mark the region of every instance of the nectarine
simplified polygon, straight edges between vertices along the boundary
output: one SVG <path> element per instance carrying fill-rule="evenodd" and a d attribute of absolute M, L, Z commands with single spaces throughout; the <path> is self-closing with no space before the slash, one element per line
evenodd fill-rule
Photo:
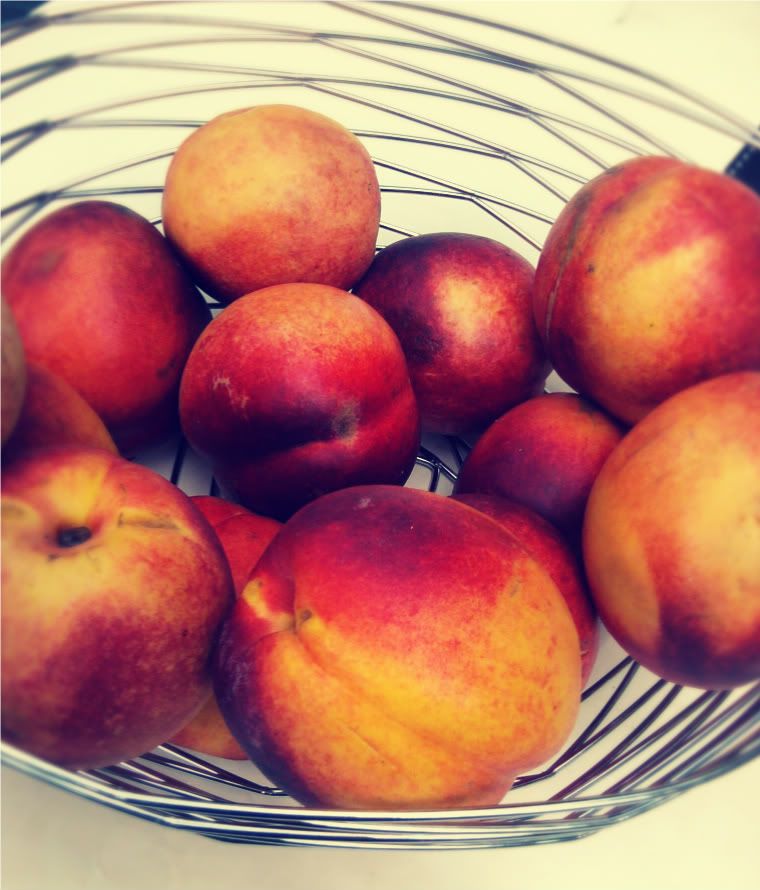
<path fill-rule="evenodd" d="M 561 531 L 574 547 L 579 541 L 585 505 L 593 483 L 604 462 L 622 437 L 624 429 L 603 411 L 575 393 L 549 393 L 530 399 L 511 409 L 493 423 L 476 442 L 464 462 L 455 485 L 455 492 L 499 495 L 519 502 L 543 516 Z"/>
<path fill-rule="evenodd" d="M 417 808 L 497 804 L 520 772 L 539 764 L 558 750 L 570 732 L 579 706 L 580 660 L 578 637 L 569 610 L 551 578 L 498 523 L 469 506 L 430 492 L 396 486 L 359 486 L 326 495 L 303 508 L 284 526 L 259 561 L 224 628 L 217 653 L 215 687 L 223 714 L 243 747 L 270 778 L 300 801 L 352 808 Z"/>
<path fill-rule="evenodd" d="M 702 382 L 667 399 L 638 423 L 615 449 L 596 480 L 589 499 L 583 534 L 585 562 L 592 593 L 604 624 L 623 647 L 647 668 L 670 681 L 705 688 L 730 688 L 760 677 L 760 372 L 739 372 Z"/>
<path fill-rule="evenodd" d="M 231 575 L 216 535 L 186 495 L 157 473 L 101 449 L 65 447 L 40 450 L 9 463 L 2 481 L 2 737 L 32 753 L 73 769 L 108 765 L 141 754 L 169 738 L 200 708 L 209 691 L 211 654 L 233 598 Z"/>
<path fill-rule="evenodd" d="M 318 284 L 291 284 L 265 288 L 237 300 L 218 315 L 200 337 L 189 358 L 181 383 L 180 408 L 182 427 L 192 447 L 210 460 L 222 489 L 252 511 L 283 520 L 318 495 L 356 483 L 404 483 L 413 468 L 420 441 L 418 412 L 401 346 L 388 324 L 366 303 L 342 290 Z"/>
<path fill-rule="evenodd" d="M 1 441 L 4 446 L 13 431 L 18 420 L 24 400 L 26 384 L 26 360 L 23 346 L 13 313 L 6 301 L 2 298 L 1 341 L 1 356 L 2 365 L 0 379 L 2 388 L 0 408 L 2 414 L 0 424 Z"/>
<path fill-rule="evenodd" d="M 37 448 L 65 445 L 76 445 L 87 447 L 103 448 L 114 453 L 118 453 L 116 446 L 102 421 L 80 394 L 66 381 L 33 362 L 27 364 L 27 389 L 23 407 L 15 429 L 3 452 L 3 463 Z"/>
<path fill-rule="evenodd" d="M 586 184 L 563 209 L 548 235 L 537 266 L 534 299 L 537 325 L 555 370 L 572 387 L 628 424 L 634 423 L 665 398 L 701 380 L 729 372 L 760 367 L 760 196 L 732 177 L 664 157 L 640 157 L 615 166 Z"/>
<path fill-rule="evenodd" d="M 361 142 L 338 122 L 308 109 L 287 105 L 263 105 L 225 113 L 204 124 L 184 141 L 175 154 L 168 171 L 163 194 L 163 218 L 166 235 L 183 257 L 204 290 L 225 303 L 252 291 L 279 283 L 316 282 L 348 290 L 362 274 L 373 259 L 379 224 L 380 191 L 372 160 Z"/>
<path fill-rule="evenodd" d="M 206 303 L 187 277 L 165 239 L 148 220 L 124 206 L 106 201 L 81 201 L 52 212 L 28 229 L 9 251 L 2 264 L 3 292 L 15 314 L 28 359 L 54 372 L 74 387 L 100 416 L 120 449 L 130 453 L 164 439 L 177 429 L 177 394 L 181 372 L 194 341 L 211 316 Z"/>
<path fill-rule="evenodd" d="M 534 268 L 516 252 L 492 239 L 466 233 L 436 233 L 401 239 L 382 250 L 353 291 L 380 312 L 397 334 L 404 350 L 425 431 L 461 435 L 486 426 L 514 405 L 540 392 L 550 368 L 534 323 L 532 301 Z"/>

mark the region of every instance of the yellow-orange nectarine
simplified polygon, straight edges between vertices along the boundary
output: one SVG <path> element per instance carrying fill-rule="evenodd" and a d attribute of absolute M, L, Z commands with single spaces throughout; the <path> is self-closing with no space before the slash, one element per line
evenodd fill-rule
<path fill-rule="evenodd" d="M 558 750 L 571 730 L 578 709 L 581 673 L 578 636 L 567 606 L 551 578 L 498 523 L 467 505 L 428 492 L 395 486 L 360 486 L 329 494 L 301 509 L 282 529 L 261 558 L 222 633 L 215 671 L 215 687 L 223 714 L 241 744 L 265 773 L 300 801 L 352 808 L 413 808 L 497 804 L 520 772 L 539 764 Z"/>

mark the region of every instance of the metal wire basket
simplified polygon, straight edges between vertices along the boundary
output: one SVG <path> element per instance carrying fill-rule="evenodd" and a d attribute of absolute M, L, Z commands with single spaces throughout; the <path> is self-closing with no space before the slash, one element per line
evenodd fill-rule
<path fill-rule="evenodd" d="M 613 163 L 638 154 L 664 153 L 699 162 L 715 155 L 731 157 L 745 145 L 760 148 L 760 138 L 750 125 L 662 78 L 549 38 L 454 10 L 404 3 L 266 3 L 246 4 L 125 3 L 105 5 L 58 4 L 49 12 L 4 25 L 4 238 L 9 245 L 46 210 L 87 197 L 109 198 L 127 204 L 160 226 L 160 199 L 166 167 L 177 145 L 192 129 L 220 112 L 268 101 L 305 105 L 340 120 L 360 137 L 373 156 L 383 192 L 380 248 L 401 237 L 432 231 L 465 231 L 497 238 L 535 263 L 548 228 L 569 196 L 586 180 Z M 502 805 L 488 808 L 395 813 L 342 811 L 302 807 L 271 786 L 252 764 L 204 758 L 170 745 L 107 769 L 71 772 L 3 744 L 3 763 L 84 797 L 147 820 L 223 840 L 259 844 L 392 848 L 462 848 L 538 844 L 578 838 L 641 813 L 760 755 L 760 683 L 733 691 L 703 692 L 666 683 L 634 663 L 605 635 L 573 735 L 558 756 L 537 773 L 520 777 Z M 426 437 L 409 485 L 448 493 L 470 444 L 457 438 Z M 215 490 L 209 471 L 181 440 L 138 456 L 192 495 Z M 475 38 L 458 36 L 464 23 Z M 564 388 L 553 375 L 548 388 Z"/>

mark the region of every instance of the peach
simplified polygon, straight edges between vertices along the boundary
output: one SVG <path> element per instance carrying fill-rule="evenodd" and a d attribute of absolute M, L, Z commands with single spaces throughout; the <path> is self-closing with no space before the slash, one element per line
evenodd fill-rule
<path fill-rule="evenodd" d="M 281 528 L 281 523 L 273 519 L 255 514 L 238 505 L 234 505 L 219 498 L 207 496 L 197 496 L 191 498 L 196 507 L 202 512 L 216 532 L 227 558 L 231 570 L 235 592 L 239 594 L 246 582 L 250 572 L 269 543 Z"/>
<path fill-rule="evenodd" d="M 491 494 L 510 498 L 537 512 L 558 528 L 574 546 L 579 540 L 586 502 L 593 483 L 604 462 L 622 437 L 624 429 L 604 412 L 575 393 L 549 393 L 526 401 L 507 412 L 490 426 L 478 440 L 464 462 L 455 485 L 455 492 Z"/>
<path fill-rule="evenodd" d="M 206 292 L 226 303 L 252 291 L 276 284 L 298 282 L 321 283 L 348 290 L 361 275 L 373 259 L 380 218 L 380 191 L 372 160 L 361 142 L 338 122 L 312 111 L 290 105 L 263 105 L 222 114 L 200 127 L 178 147 L 167 173 L 163 197 L 164 230 Z"/>
<path fill-rule="evenodd" d="M 0 426 L 2 443 L 4 446 L 15 427 L 21 412 L 26 390 L 26 360 L 23 346 L 13 313 L 6 301 L 2 298 L 1 339 L 1 356 L 2 366 L 0 378 L 2 387 L 1 400 L 1 419 Z"/>
<path fill-rule="evenodd" d="M 731 177 L 661 156 L 632 159 L 608 170 L 585 185 L 564 208 L 547 237 L 537 268 L 534 297 L 537 325 L 555 369 L 568 384 L 628 424 L 634 424 L 663 399 L 703 379 L 735 371 L 760 368 L 760 196 Z"/>
<path fill-rule="evenodd" d="M 27 388 L 25 401 L 16 427 L 3 453 L 3 463 L 35 449 L 66 444 L 103 448 L 113 453 L 118 453 L 116 446 L 102 421 L 80 394 L 66 381 L 31 361 L 27 367 Z"/>
<path fill-rule="evenodd" d="M 188 279 L 164 238 L 147 220 L 122 205 L 101 201 L 83 201 L 58 209 L 37 222 L 15 243 L 2 263 L 3 292 L 15 314 L 28 359 L 59 375 L 75 388 L 102 419 L 120 449 L 129 453 L 164 439 L 177 429 L 177 396 L 181 372 L 194 341 L 210 318 L 210 309 Z"/>
<path fill-rule="evenodd" d="M 165 741 L 191 718 L 209 694 L 211 657 L 220 627 L 234 599 L 230 572 L 216 535 L 186 495 L 157 473 L 101 449 L 63 447 L 40 450 L 11 462 L 2 475 L 2 728 L 4 739 L 54 763 L 76 769 L 103 766 L 136 756 Z"/>
<path fill-rule="evenodd" d="M 514 405 L 540 392 L 550 369 L 533 319 L 532 292 L 534 269 L 523 257 L 495 240 L 471 234 L 439 233 L 406 238 L 383 249 L 353 291 L 380 312 L 395 331 L 403 347 L 420 410 L 422 426 L 426 431 L 459 435 L 485 427 Z"/>
<path fill-rule="evenodd" d="M 599 623 L 596 611 L 588 591 L 581 562 L 557 529 L 535 512 L 507 498 L 492 495 L 474 494 L 455 494 L 455 499 L 484 513 L 496 521 L 547 571 L 565 600 L 575 624 L 581 648 L 581 684 L 586 685 L 595 664 L 599 646 Z"/>
<path fill-rule="evenodd" d="M 222 632 L 215 665 L 215 687 L 223 713 L 238 740 L 265 774 L 301 802 L 349 808 L 399 809 L 497 804 L 520 772 L 543 762 L 561 747 L 571 730 L 579 707 L 580 657 L 577 633 L 566 604 L 549 575 L 494 520 L 455 500 L 412 488 L 369 485 L 333 492 L 304 507 L 285 525 L 259 561 Z"/>
<path fill-rule="evenodd" d="M 180 408 L 182 427 L 193 449 L 207 457 L 224 492 L 254 512 L 283 520 L 318 495 L 349 485 L 368 483 L 405 483 L 414 465 L 420 441 L 418 412 L 401 347 L 390 327 L 371 306 L 344 291 L 319 284 L 292 284 L 269 287 L 245 296 L 223 310 L 201 335 L 189 358 L 181 383 Z"/>
<path fill-rule="evenodd" d="M 760 677 L 760 372 L 736 372 L 696 384 L 665 400 L 634 427 L 615 450 L 596 479 L 588 504 L 583 537 L 585 561 L 591 590 L 603 622 L 621 645 L 636 659 L 659 676 L 677 683 L 709 689 L 734 687 Z"/>
<path fill-rule="evenodd" d="M 222 545 L 230 567 L 236 594 L 240 593 L 251 571 L 266 548 L 281 526 L 278 522 L 252 513 L 237 505 L 214 496 L 195 496 L 191 499 L 213 527 Z M 229 759 L 244 760 L 248 757 L 231 733 L 220 711 L 216 697 L 211 691 L 203 707 L 186 726 L 170 740 L 175 744 L 206 754 Z"/>

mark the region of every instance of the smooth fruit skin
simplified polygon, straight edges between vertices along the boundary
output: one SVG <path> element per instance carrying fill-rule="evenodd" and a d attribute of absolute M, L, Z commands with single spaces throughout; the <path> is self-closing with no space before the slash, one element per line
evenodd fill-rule
<path fill-rule="evenodd" d="M 760 196 L 731 177 L 662 157 L 644 157 L 622 163 L 589 182 L 570 200 L 550 231 L 537 266 L 534 300 L 537 325 L 555 370 L 572 387 L 631 425 L 665 398 L 704 379 L 739 370 L 760 369 Z"/>
<path fill-rule="evenodd" d="M 406 238 L 381 250 L 353 291 L 380 312 L 397 334 L 404 350 L 425 431 L 460 435 L 486 426 L 516 404 L 540 392 L 550 369 L 533 318 L 532 293 L 534 269 L 523 257 L 495 240 L 465 233 L 435 233 Z"/>
<path fill-rule="evenodd" d="M 464 462 L 455 485 L 455 492 L 489 494 L 510 498 L 537 512 L 559 529 L 574 547 L 579 541 L 586 503 L 594 481 L 605 461 L 623 436 L 624 428 L 603 411 L 575 393 L 549 393 L 526 401 L 507 412 L 490 426 L 478 440 Z"/>
<path fill-rule="evenodd" d="M 222 489 L 251 511 L 285 520 L 298 508 L 323 493 L 354 484 L 373 483 L 404 484 L 413 467 L 420 441 L 418 412 L 401 347 L 386 321 L 365 302 L 336 288 L 311 283 L 269 287 L 238 299 L 217 316 L 199 339 L 187 363 L 179 393 L 182 428 L 194 449 L 208 458 Z"/>
<path fill-rule="evenodd" d="M 220 544 L 205 519 L 181 491 L 155 472 L 100 449 L 65 447 L 40 451 L 11 463 L 2 476 L 2 729 L 5 740 L 70 769 L 98 767 L 134 757 L 164 742 L 198 710 L 208 694 L 210 660 L 220 627 L 233 601 L 232 581 Z"/>
<path fill-rule="evenodd" d="M 577 633 L 566 605 L 550 577 L 496 522 L 464 504 L 424 491 L 394 486 L 361 486 L 326 495 L 301 510 L 285 525 L 260 560 L 225 627 L 216 656 L 215 687 L 222 711 L 242 746 L 269 777 L 301 802 L 349 808 L 399 809 L 497 804 L 520 771 L 536 766 L 557 751 L 572 729 L 579 703 L 580 659 Z"/>
<path fill-rule="evenodd" d="M 361 142 L 338 122 L 316 112 L 290 105 L 263 105 L 222 114 L 196 130 L 177 150 L 167 173 L 163 197 L 163 219 L 167 236 L 184 258 L 202 288 L 226 304 L 251 291 L 279 283 L 314 282 L 349 289 L 363 273 L 373 259 L 380 218 L 380 191 L 372 160 Z"/>
<path fill-rule="evenodd" d="M 621 645 L 637 660 L 658 675 L 677 683 L 709 689 L 734 687 L 760 677 L 760 372 L 741 372 L 704 381 L 666 400 L 630 431 L 602 469 L 589 498 L 583 537 L 585 562 L 592 593 L 603 622 Z"/>
<path fill-rule="evenodd" d="M 565 600 L 575 624 L 579 638 L 581 654 L 581 678 L 583 687 L 588 682 L 597 657 L 599 645 L 599 623 L 596 610 L 589 594 L 581 562 L 559 531 L 541 516 L 518 503 L 500 496 L 477 494 L 458 494 L 453 496 L 456 500 L 481 511 L 495 520 L 547 571 Z"/>
<path fill-rule="evenodd" d="M 2 365 L 0 378 L 2 389 L 0 405 L 1 412 L 0 431 L 2 446 L 6 443 L 13 431 L 20 415 L 25 395 L 27 374 L 24 348 L 12 310 L 3 297 L 2 302 L 1 334 L 1 357 Z"/>
<path fill-rule="evenodd" d="M 27 366 L 27 389 L 23 407 L 14 432 L 3 451 L 3 465 L 18 456 L 26 454 L 35 449 L 65 445 L 101 448 L 118 455 L 118 449 L 102 421 L 80 394 L 66 381 L 31 361 Z"/>
<path fill-rule="evenodd" d="M 83 201 L 55 210 L 36 223 L 15 243 L 2 263 L 3 292 L 15 315 L 28 358 L 60 376 L 77 390 L 102 419 L 121 451 L 129 454 L 162 440 L 177 430 L 177 392 L 184 363 L 197 336 L 210 319 L 210 310 L 198 291 L 192 285 L 163 236 L 142 216 L 119 204 L 102 201 Z"/>
<path fill-rule="evenodd" d="M 219 538 L 231 570 L 236 595 L 240 593 L 259 558 L 281 527 L 279 522 L 254 514 L 235 504 L 213 496 L 195 496 L 190 498 L 207 519 Z M 248 756 L 232 735 L 219 709 L 215 694 L 211 691 L 202 708 L 185 727 L 170 740 L 174 744 L 213 756 L 238 760 L 247 760 Z"/>

